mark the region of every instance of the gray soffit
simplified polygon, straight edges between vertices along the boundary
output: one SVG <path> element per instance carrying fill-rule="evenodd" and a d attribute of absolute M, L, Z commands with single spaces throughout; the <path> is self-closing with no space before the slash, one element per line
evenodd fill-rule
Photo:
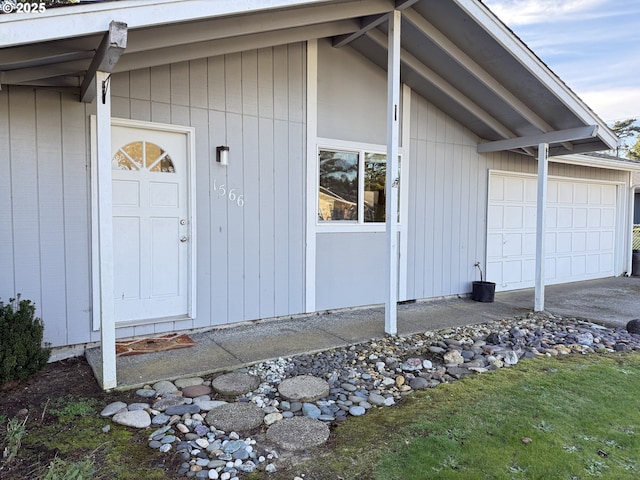
<path fill-rule="evenodd" d="M 128 9 L 118 7 L 132 2 L 108 2 L 101 10 L 85 5 L 56 8 L 55 13 L 62 23 L 81 14 L 84 21 L 100 24 L 106 18 L 103 31 L 75 35 L 73 30 L 32 41 L 0 48 L 0 85 L 23 85 L 70 89 L 78 92 L 111 20 L 129 23 L 127 45 L 113 71 L 119 72 L 312 39 L 330 38 L 336 48 L 353 48 L 383 69 L 387 67 L 387 14 L 396 8 L 402 11 L 401 40 L 401 78 L 403 82 L 477 135 L 480 143 L 501 141 L 517 138 L 547 138 L 543 134 L 597 125 L 595 136 L 550 144 L 550 154 L 560 155 L 607 150 L 615 147 L 617 140 L 612 131 L 530 50 L 478 0 L 387 0 L 281 1 L 281 8 L 267 8 L 275 1 L 252 2 L 255 8 L 221 14 L 203 11 L 201 15 L 160 24 L 138 24 Z M 34 16 L 25 21 L 24 28 L 51 28 L 56 16 L 38 18 Z M 522 142 L 504 143 L 518 146 L 511 150 L 533 155 L 537 145 L 521 146 Z M 199 3 L 201 10 L 218 3 Z M 0 33 L 7 17 L 0 15 Z"/>

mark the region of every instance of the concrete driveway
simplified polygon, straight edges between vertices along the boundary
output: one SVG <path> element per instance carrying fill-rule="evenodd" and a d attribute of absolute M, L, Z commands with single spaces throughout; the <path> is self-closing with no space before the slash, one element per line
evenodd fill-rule
<path fill-rule="evenodd" d="M 629 320 L 640 318 L 640 277 L 615 277 L 549 286 L 545 288 L 545 311 L 562 316 L 582 318 L 597 323 L 613 327 L 624 327 Z M 534 302 L 534 293 L 532 289 L 496 293 L 496 301 L 514 306 L 533 308 Z"/>

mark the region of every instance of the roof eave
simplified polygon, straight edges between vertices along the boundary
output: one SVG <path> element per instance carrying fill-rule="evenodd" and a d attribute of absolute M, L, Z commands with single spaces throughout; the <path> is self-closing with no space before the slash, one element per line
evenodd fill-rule
<path fill-rule="evenodd" d="M 234 0 L 233 2 L 205 0 L 127 0 L 123 1 L 75 5 L 56 8 L 37 15 L 20 15 L 16 14 L 0 15 L 0 45 L 7 47 L 43 42 L 65 38 L 105 33 L 105 26 L 114 20 L 126 23 L 129 29 L 149 27 L 164 24 L 186 22 L 211 17 L 231 15 L 256 11 L 294 7 L 326 2 L 328 0 Z"/>

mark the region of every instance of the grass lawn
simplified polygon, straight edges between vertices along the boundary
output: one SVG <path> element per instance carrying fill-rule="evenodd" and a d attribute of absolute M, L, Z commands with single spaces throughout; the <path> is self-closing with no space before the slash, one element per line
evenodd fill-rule
<path fill-rule="evenodd" d="M 573 355 L 522 362 L 515 367 L 478 375 L 412 395 L 399 407 L 379 410 L 349 421 L 338 428 L 334 447 L 321 462 L 315 462 L 289 473 L 306 472 L 305 479 L 340 478 L 403 479 L 581 479 L 598 478 L 619 480 L 640 478 L 640 354 L 608 354 L 604 355 Z"/>

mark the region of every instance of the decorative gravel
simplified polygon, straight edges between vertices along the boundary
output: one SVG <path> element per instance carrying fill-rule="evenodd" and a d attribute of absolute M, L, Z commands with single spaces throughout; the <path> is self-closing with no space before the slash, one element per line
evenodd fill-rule
<path fill-rule="evenodd" d="M 302 448 L 319 446 L 327 440 L 330 427 L 353 416 L 361 416 L 371 409 L 391 407 L 416 390 L 431 388 L 469 375 L 512 366 L 524 359 L 561 355 L 635 351 L 640 350 L 640 334 L 633 334 L 622 328 L 611 329 L 572 318 L 562 318 L 547 314 L 530 314 L 524 317 L 402 337 L 387 337 L 344 348 L 261 363 L 213 381 L 213 391 L 217 392 L 216 385 L 237 377 L 239 389 L 234 399 L 210 391 L 212 379 L 184 379 L 174 382 L 163 382 L 138 390 L 141 401 L 130 405 L 119 402 L 106 406 L 100 415 L 134 428 L 147 428 L 149 418 L 153 430 L 149 436 L 149 447 L 164 452 L 178 452 L 182 461 L 179 471 L 189 478 L 235 480 L 258 469 L 268 472 L 276 471 L 280 454 L 299 448 L 300 444 L 287 440 L 291 435 L 308 436 L 310 443 Z M 286 396 L 278 390 L 283 381 L 302 376 L 316 377 L 313 383 L 328 387 L 319 398 L 305 398 L 305 392 L 296 397 L 295 384 L 309 384 L 295 380 L 285 382 Z M 249 424 L 236 423 L 226 410 L 239 412 L 237 417 L 245 417 L 249 409 L 257 420 Z M 220 429 L 220 418 L 225 418 L 224 430 Z"/>

